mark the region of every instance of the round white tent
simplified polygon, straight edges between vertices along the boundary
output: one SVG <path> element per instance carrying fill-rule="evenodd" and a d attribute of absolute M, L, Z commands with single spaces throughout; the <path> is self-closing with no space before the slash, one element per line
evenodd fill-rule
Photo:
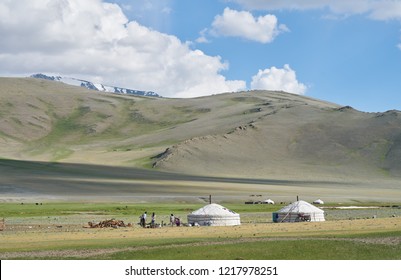
<path fill-rule="evenodd" d="M 318 199 L 314 201 L 313 204 L 324 204 L 324 202 L 320 199 Z"/>
<path fill-rule="evenodd" d="M 275 204 L 275 202 L 273 200 L 269 199 L 265 200 L 264 199 L 263 204 Z"/>
<path fill-rule="evenodd" d="M 240 225 L 240 215 L 218 204 L 209 204 L 193 212 L 187 216 L 188 220 L 188 223 L 193 225 L 198 224 L 201 226 L 229 226 Z"/>
<path fill-rule="evenodd" d="M 296 222 L 309 221 L 314 222 L 325 221 L 324 211 L 309 203 L 301 200 L 290 204 L 281 209 L 273 214 L 273 222 Z"/>

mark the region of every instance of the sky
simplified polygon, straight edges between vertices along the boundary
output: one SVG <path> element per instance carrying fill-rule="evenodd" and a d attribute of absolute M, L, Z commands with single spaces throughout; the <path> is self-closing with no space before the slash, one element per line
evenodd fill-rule
<path fill-rule="evenodd" d="M 0 0 L 0 76 L 28 76 L 35 73 L 55 74 L 84 79 L 105 84 L 141 90 L 154 91 L 165 97 L 194 97 L 219 93 L 258 89 L 281 90 L 324 100 L 370 112 L 376 112 L 394 109 L 401 110 L 401 0 L 210 0 L 18 0 Z"/>

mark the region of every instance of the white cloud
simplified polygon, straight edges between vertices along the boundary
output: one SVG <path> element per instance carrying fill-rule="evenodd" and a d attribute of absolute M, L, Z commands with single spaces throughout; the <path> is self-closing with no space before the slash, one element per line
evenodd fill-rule
<path fill-rule="evenodd" d="M 147 28 L 134 21 L 129 21 L 118 5 L 104 2 L 100 0 L 21 0 L 17 1 L 3 0 L 0 4 L 0 54 L 1 75 L 10 75 L 40 72 L 57 73 L 125 87 L 155 91 L 164 96 L 190 97 L 243 89 L 247 86 L 244 81 L 229 81 L 220 73 L 229 67 L 219 56 L 209 56 L 198 50 L 191 49 L 189 43 L 183 43 L 176 37 Z"/>
<path fill-rule="evenodd" d="M 200 37 L 195 40 L 198 43 L 210 43 L 210 41 L 207 37 L 208 29 L 206 28 L 204 29 L 199 32 L 200 36 Z"/>
<path fill-rule="evenodd" d="M 401 1 L 378 1 L 372 8 L 369 14 L 370 18 L 378 20 L 393 20 L 391 19 L 401 20 Z"/>
<path fill-rule="evenodd" d="M 307 87 L 301 83 L 297 80 L 295 71 L 291 69 L 289 65 L 287 64 L 281 69 L 274 67 L 269 68 L 264 70 L 260 70 L 256 75 L 252 77 L 251 89 L 268 90 L 281 90 L 287 92 L 298 94 L 305 94 Z"/>
<path fill-rule="evenodd" d="M 391 0 L 312 0 L 305 0 L 301 1 L 297 0 L 283 0 L 279 1 L 273 0 L 231 0 L 232 2 L 236 2 L 249 9 L 262 10 L 284 10 L 282 9 L 295 10 L 324 9 L 328 8 L 332 13 L 344 15 L 365 14 L 372 19 L 381 20 L 389 20 L 394 19 L 401 20 L 401 1 Z"/>
<path fill-rule="evenodd" d="M 277 35 L 284 31 L 288 31 L 288 28 L 284 25 L 279 25 L 276 16 L 268 14 L 267 15 L 256 18 L 249 12 L 245 11 L 237 11 L 229 8 L 225 8 L 223 14 L 216 16 L 212 24 L 211 34 L 216 36 L 239 37 L 262 43 L 271 43 Z"/>
<path fill-rule="evenodd" d="M 279 1 L 273 0 L 227 0 L 231 2 L 235 2 L 248 9 L 253 10 L 265 10 L 269 11 L 276 10 L 306 10 L 319 9 L 321 10 L 326 9 L 330 12 L 322 17 L 324 18 L 329 19 L 339 19 L 354 15 L 363 15 L 370 19 L 382 21 L 395 20 L 401 21 L 401 0 L 320 0 L 283 0 Z"/>

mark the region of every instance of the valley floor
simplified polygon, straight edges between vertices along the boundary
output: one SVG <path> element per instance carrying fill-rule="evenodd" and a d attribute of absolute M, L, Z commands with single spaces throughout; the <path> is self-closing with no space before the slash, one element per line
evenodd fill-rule
<path fill-rule="evenodd" d="M 205 259 L 211 257 L 218 259 L 230 259 L 234 258 L 257 259 L 273 258 L 286 259 L 401 259 L 401 217 L 344 219 L 313 223 L 278 223 L 266 222 L 266 213 L 245 213 L 242 226 L 226 227 L 180 227 L 142 228 L 135 224 L 131 227 L 92 229 L 87 227 L 84 221 L 91 217 L 84 213 L 80 215 L 22 218 L 16 217 L 8 219 L 6 229 L 0 232 L 0 259 Z M 280 243 L 280 254 L 272 253 Z M 265 218 L 265 222 L 254 222 L 262 216 Z M 270 249 L 265 252 L 259 252 L 260 248 Z M 133 219 L 129 216 L 125 216 L 126 222 Z M 350 254 L 340 255 L 344 251 L 349 250 Z M 304 255 L 300 255 L 300 250 L 305 250 Z M 331 218 L 337 216 L 332 211 Z M 320 253 L 314 253 L 321 247 Z M 237 248 L 242 248 L 240 253 Z M 378 254 L 372 254 L 376 250 Z"/>

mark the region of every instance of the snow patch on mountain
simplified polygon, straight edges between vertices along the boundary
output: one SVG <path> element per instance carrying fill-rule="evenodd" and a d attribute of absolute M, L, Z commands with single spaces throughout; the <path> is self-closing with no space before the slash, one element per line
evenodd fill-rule
<path fill-rule="evenodd" d="M 114 93 L 119 94 L 138 95 L 143 96 L 162 97 L 156 93 L 152 91 L 145 91 L 129 89 L 120 87 L 105 85 L 84 80 L 75 78 L 66 77 L 50 75 L 40 73 L 34 74 L 29 77 L 43 79 L 61 82 L 70 85 L 83 87 L 88 89 L 97 91 Z"/>

